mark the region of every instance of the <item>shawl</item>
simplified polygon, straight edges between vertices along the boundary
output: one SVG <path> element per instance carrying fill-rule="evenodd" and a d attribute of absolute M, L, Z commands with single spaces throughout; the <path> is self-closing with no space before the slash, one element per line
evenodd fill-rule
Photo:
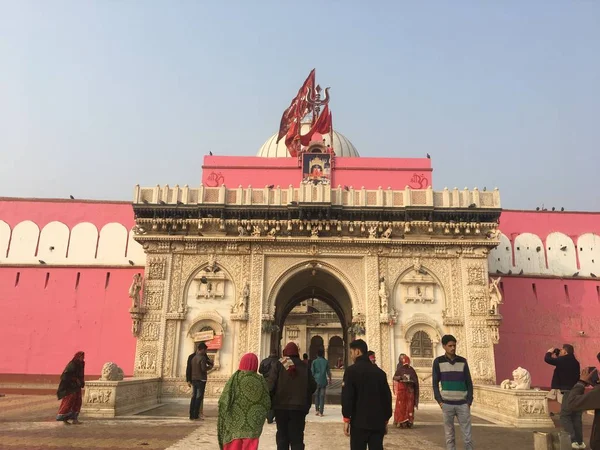
<path fill-rule="evenodd" d="M 279 360 L 288 374 L 294 378 L 296 374 L 296 368 L 295 364 L 291 358 L 292 357 L 299 357 L 299 353 L 298 346 L 293 342 L 289 342 L 286 346 L 283 351 L 283 357 Z"/>
<path fill-rule="evenodd" d="M 418 406 L 419 398 L 419 380 L 415 370 L 410 365 L 410 358 L 406 355 L 401 355 L 399 364 L 394 375 L 394 381 L 400 381 L 405 378 L 405 375 L 408 375 L 413 383 L 415 396 L 415 406 Z"/>
<path fill-rule="evenodd" d="M 61 375 L 60 382 L 57 392 L 57 397 L 59 400 L 67 396 L 80 390 L 84 385 L 84 371 L 85 363 L 83 360 L 84 352 L 77 352 L 71 361 L 66 366 Z"/>
<path fill-rule="evenodd" d="M 238 439 L 254 439 L 260 437 L 267 414 L 271 407 L 270 395 L 265 378 L 256 373 L 256 367 L 252 370 L 254 366 L 258 367 L 258 360 L 255 354 L 246 354 L 242 359 L 239 370 L 235 372 L 226 384 L 218 402 L 218 418 L 217 427 L 219 448 L 223 449 L 224 445 Z M 249 367 L 250 370 L 243 370 L 242 367 Z"/>

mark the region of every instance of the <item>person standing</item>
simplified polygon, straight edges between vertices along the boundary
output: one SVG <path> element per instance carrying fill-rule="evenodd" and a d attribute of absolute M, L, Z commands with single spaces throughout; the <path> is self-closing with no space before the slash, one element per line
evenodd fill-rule
<path fill-rule="evenodd" d="M 84 376 L 85 361 L 84 360 L 85 355 L 83 351 L 78 351 L 73 358 L 66 366 L 61 376 L 59 386 L 57 392 L 57 397 L 61 402 L 56 420 L 64 422 L 65 425 L 70 425 L 69 420 L 74 424 L 82 424 L 78 419 L 82 404 L 82 389 L 85 385 Z"/>
<path fill-rule="evenodd" d="M 219 446 L 221 450 L 257 450 L 267 414 L 271 407 L 271 402 L 267 384 L 264 377 L 256 373 L 258 368 L 258 357 L 252 353 L 244 354 L 240 362 L 239 370 L 235 372 L 226 384 L 218 402 L 218 417 L 217 426 Z"/>
<path fill-rule="evenodd" d="M 568 399 L 568 410 L 575 411 L 595 410 L 594 419 L 590 439 L 590 446 L 591 450 L 600 450 L 600 384 L 597 383 L 597 369 L 591 370 L 587 369 L 583 369 L 579 380 L 571 390 Z M 572 443 L 572 449 L 585 449 L 586 447 L 584 443 Z M 585 393 L 586 386 L 593 386 L 593 389 Z M 598 358 L 600 361 L 600 353 Z"/>
<path fill-rule="evenodd" d="M 410 365 L 410 358 L 406 355 L 402 353 L 400 360 L 393 378 L 396 396 L 396 402 L 394 414 L 394 426 L 412 428 L 414 421 L 414 409 L 418 408 L 419 398 L 419 381 L 415 370 Z"/>
<path fill-rule="evenodd" d="M 456 355 L 456 338 L 451 335 L 446 335 L 441 338 L 445 354 L 436 358 L 433 363 L 432 375 L 434 398 L 440 406 L 443 412 L 445 431 L 446 446 L 447 450 L 456 450 L 454 422 L 456 416 L 460 426 L 466 450 L 473 450 L 471 414 L 470 410 L 473 400 L 473 384 L 467 360 L 460 356 Z"/>
<path fill-rule="evenodd" d="M 329 362 L 324 357 L 324 350 L 320 347 L 317 352 L 317 358 L 312 363 L 312 374 L 317 384 L 317 388 L 315 396 L 315 401 L 316 415 L 323 417 L 325 399 L 327 387 L 331 382 L 332 377 Z"/>
<path fill-rule="evenodd" d="M 271 368 L 278 360 L 278 352 L 276 348 L 272 348 L 270 354 L 270 356 L 264 359 L 260 364 L 259 368 L 259 372 L 266 380 L 268 376 Z M 273 424 L 275 415 L 272 406 L 267 415 L 267 424 Z"/>
<path fill-rule="evenodd" d="M 203 401 L 207 380 L 207 373 L 213 366 L 212 361 L 208 358 L 207 351 L 207 345 L 202 341 L 198 346 L 196 354 L 191 361 L 191 377 L 192 397 L 190 403 L 190 420 L 198 420 L 200 417 L 200 408 Z"/>
<path fill-rule="evenodd" d="M 187 360 L 186 371 L 186 381 L 189 387 L 192 387 L 192 367 L 191 363 L 193 358 L 196 356 L 197 352 L 197 348 L 196 346 L 194 352 L 189 355 Z M 200 406 L 200 418 L 204 420 L 203 409 L 203 400 Z"/>
<path fill-rule="evenodd" d="M 551 388 L 559 390 L 562 395 L 562 400 L 560 414 L 560 421 L 565 431 L 569 433 L 573 448 L 586 448 L 579 446 L 583 445 L 583 436 L 582 411 L 573 411 L 568 408 L 570 392 L 578 381 L 580 376 L 580 364 L 574 354 L 574 347 L 569 344 L 564 344 L 561 349 L 553 348 L 549 349 L 545 355 L 544 362 L 555 367 L 551 383 Z"/>
<path fill-rule="evenodd" d="M 350 355 L 354 363 L 345 370 L 342 391 L 342 412 L 344 423 L 344 434 L 350 437 L 350 450 L 383 450 L 383 443 L 384 437 L 387 433 L 388 422 L 392 415 L 392 397 L 385 372 L 372 363 L 368 355 L 368 348 L 365 340 L 359 339 L 350 343 Z"/>
<path fill-rule="evenodd" d="M 316 384 L 309 367 L 300 359 L 297 345 L 291 341 L 284 349 L 283 356 L 277 363 L 272 365 L 267 379 L 267 383 L 272 394 L 272 406 L 275 411 L 275 417 L 277 429 L 276 438 L 277 450 L 304 450 L 304 438 L 305 420 L 311 406 L 312 395 L 316 389 Z"/>

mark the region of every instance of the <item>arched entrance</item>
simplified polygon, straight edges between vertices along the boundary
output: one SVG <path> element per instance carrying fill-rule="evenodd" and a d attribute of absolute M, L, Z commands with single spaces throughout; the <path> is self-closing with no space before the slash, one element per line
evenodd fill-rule
<path fill-rule="evenodd" d="M 324 264 L 316 262 L 306 264 L 284 282 L 276 294 L 275 300 L 274 321 L 278 327 L 278 331 L 271 334 L 271 347 L 282 349 L 282 339 L 292 340 L 299 345 L 301 354 L 307 352 L 310 358 L 316 357 L 316 353 L 319 347 L 327 348 L 330 338 L 329 334 L 335 334 L 341 341 L 341 351 L 338 357 L 342 357 L 345 366 L 348 362 L 346 349 L 348 328 L 352 319 L 352 303 L 347 290 L 338 278 Z M 286 320 L 296 307 L 295 313 L 305 310 L 311 314 L 311 326 L 315 334 L 309 337 L 302 325 L 288 327 L 295 330 L 287 336 L 283 335 Z M 310 309 L 314 301 L 327 305 L 327 312 Z M 337 331 L 328 333 L 326 324 L 333 319 L 337 325 Z M 305 337 L 303 342 L 302 335 L 303 331 Z M 292 336 L 298 336 L 297 340 Z"/>
<path fill-rule="evenodd" d="M 321 349 L 325 350 L 324 349 L 324 342 L 322 337 L 318 335 L 312 337 L 310 342 L 310 346 L 308 354 L 309 354 L 309 358 L 311 361 L 315 359 L 316 359 L 318 350 Z"/>
<path fill-rule="evenodd" d="M 338 362 L 341 357 L 343 363 L 344 361 L 344 343 L 341 337 L 337 336 L 334 336 L 330 338 L 328 346 L 328 360 L 331 368 L 335 368 L 339 365 Z"/>

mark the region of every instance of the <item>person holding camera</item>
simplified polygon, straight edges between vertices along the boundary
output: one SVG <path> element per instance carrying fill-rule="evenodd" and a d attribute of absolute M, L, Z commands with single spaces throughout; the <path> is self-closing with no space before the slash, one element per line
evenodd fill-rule
<path fill-rule="evenodd" d="M 561 349 L 555 348 L 548 349 L 544 359 L 547 364 L 555 366 L 551 384 L 551 388 L 560 391 L 563 396 L 561 405 L 560 416 L 560 421 L 565 431 L 569 433 L 573 449 L 582 449 L 586 447 L 583 441 L 582 411 L 574 411 L 569 408 L 569 395 L 575 384 L 579 381 L 580 373 L 580 364 L 574 354 L 574 347 L 569 344 L 564 344 Z"/>

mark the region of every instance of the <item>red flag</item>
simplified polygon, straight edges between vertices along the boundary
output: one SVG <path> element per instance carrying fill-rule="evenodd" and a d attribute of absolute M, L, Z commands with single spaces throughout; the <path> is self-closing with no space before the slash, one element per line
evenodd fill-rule
<path fill-rule="evenodd" d="M 278 143 L 287 133 L 290 127 L 291 123 L 294 119 L 300 120 L 308 113 L 308 103 L 307 101 L 308 93 L 314 89 L 315 83 L 315 69 L 312 70 L 288 108 L 284 112 L 281 119 L 278 137 L 276 142 Z"/>
<path fill-rule="evenodd" d="M 299 136 L 299 129 L 297 121 L 293 120 L 290 126 L 286 135 L 285 142 L 287 148 L 291 156 L 294 157 L 296 156 L 299 150 L 299 139 L 295 139 Z"/>
<path fill-rule="evenodd" d="M 301 136 L 301 141 L 302 145 L 307 146 L 309 145 L 314 134 L 317 133 L 324 135 L 330 133 L 331 129 L 332 121 L 331 113 L 330 113 L 328 105 L 326 105 L 323 111 L 319 116 L 316 121 L 307 134 Z"/>

